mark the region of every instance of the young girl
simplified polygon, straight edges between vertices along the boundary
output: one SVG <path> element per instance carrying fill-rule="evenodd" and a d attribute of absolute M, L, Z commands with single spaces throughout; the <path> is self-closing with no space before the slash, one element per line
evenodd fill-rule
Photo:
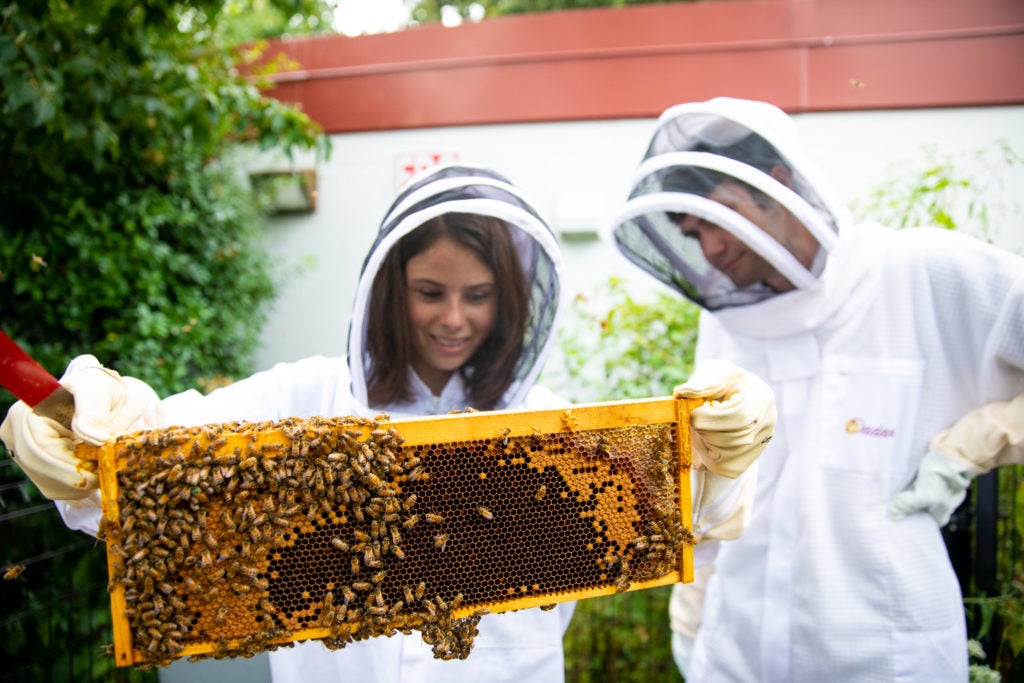
<path fill-rule="evenodd" d="M 525 198 L 503 176 L 478 166 L 433 167 L 410 181 L 393 202 L 361 270 L 350 328 L 348 359 L 316 357 L 279 365 L 205 396 L 192 390 L 158 401 L 148 386 L 105 369 L 91 356 L 76 357 L 62 380 L 76 396 L 75 429 L 88 440 L 131 428 L 297 417 L 389 414 L 390 418 L 444 414 L 457 409 L 548 408 L 567 404 L 534 383 L 549 352 L 559 307 L 561 257 L 553 233 Z M 562 639 L 574 606 L 566 602 L 549 611 L 534 609 L 482 617 L 471 654 L 464 660 L 438 660 L 418 633 L 356 641 L 335 652 L 312 640 L 270 653 L 273 681 L 402 681 L 563 680 Z M 32 453 L 53 451 L 55 444 L 19 445 L 11 427 L 20 407 L 5 421 L 5 440 L 45 494 L 57 500 L 67 525 L 95 534 L 100 519 L 99 494 L 90 475 L 79 488 L 83 474 L 75 470 L 73 458 L 59 475 L 53 471 L 54 458 L 33 473 Z"/>

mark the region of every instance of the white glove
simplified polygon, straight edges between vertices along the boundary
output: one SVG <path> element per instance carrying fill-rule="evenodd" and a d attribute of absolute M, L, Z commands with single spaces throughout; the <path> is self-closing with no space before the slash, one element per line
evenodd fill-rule
<path fill-rule="evenodd" d="M 950 458 L 932 449 L 923 459 L 918 469 L 916 477 L 911 486 L 894 497 L 890 502 L 888 510 L 890 518 L 897 521 L 915 513 L 926 512 L 936 520 L 941 528 L 948 523 L 952 514 L 964 500 L 972 480 L 979 472 L 961 461 Z"/>
<path fill-rule="evenodd" d="M 694 454 L 699 463 L 715 474 L 729 478 L 737 478 L 756 460 L 773 436 L 777 417 L 774 396 L 769 386 L 760 378 L 728 361 L 713 359 L 701 364 L 687 382 L 675 388 L 673 394 L 680 398 L 702 398 L 710 400 L 691 412 L 691 425 L 694 437 L 693 444 Z"/>
<path fill-rule="evenodd" d="M 52 419 L 41 417 L 20 401 L 12 406 L 0 427 L 0 437 L 22 469 L 46 497 L 52 500 L 77 500 L 85 497 L 98 487 L 98 476 L 82 467 L 82 462 L 75 457 L 74 448 L 76 439 L 98 446 L 115 435 L 160 424 L 160 401 L 154 391 L 142 381 L 127 377 L 105 368 L 91 354 L 76 357 L 69 365 L 60 383 L 75 396 L 75 410 L 71 432 Z"/>

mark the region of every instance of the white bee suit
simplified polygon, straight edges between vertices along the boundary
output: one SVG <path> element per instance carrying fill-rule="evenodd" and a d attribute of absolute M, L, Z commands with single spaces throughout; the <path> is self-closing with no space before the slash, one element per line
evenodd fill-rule
<path fill-rule="evenodd" d="M 768 381 L 779 400 L 776 437 L 759 459 L 759 480 L 750 523 L 741 539 L 722 544 L 708 588 L 703 619 L 690 667 L 695 680 L 805 681 L 826 680 L 899 680 L 962 681 L 967 679 L 966 637 L 961 593 L 937 524 L 929 515 L 916 515 L 896 523 L 885 514 L 889 499 L 911 482 L 932 436 L 976 406 L 1016 395 L 1024 385 L 1024 284 L 1020 260 L 958 234 L 928 229 L 903 233 L 868 227 L 850 231 L 839 252 L 829 256 L 842 282 L 821 294 L 845 302 L 820 321 L 798 316 L 802 292 L 702 318 L 698 355 L 726 356 Z M 786 317 L 792 323 L 785 329 L 777 323 Z"/>
<path fill-rule="evenodd" d="M 437 397 L 411 372 L 412 399 L 399 405 L 366 407 L 369 356 L 363 352 L 365 337 L 375 331 L 365 329 L 371 285 L 385 252 L 402 237 L 433 216 L 448 212 L 480 213 L 501 218 L 509 227 L 531 289 L 529 328 L 516 378 L 500 403 L 503 408 L 551 408 L 569 405 L 544 388 L 533 385 L 553 342 L 552 332 L 560 304 L 561 257 L 550 229 L 514 187 L 498 174 L 481 168 L 461 165 L 436 167 L 410 182 L 395 201 L 361 273 L 350 331 L 348 359 L 313 357 L 293 363 L 284 363 L 203 396 L 193 390 L 162 401 L 163 426 L 219 422 L 276 420 L 293 417 L 358 415 L 372 417 L 384 412 L 393 419 L 450 412 L 472 405 L 459 374 L 455 374 Z M 475 642 L 467 660 L 437 660 L 418 632 L 353 642 L 334 652 L 315 640 L 270 652 L 270 666 L 274 683 L 364 682 L 391 683 L 510 681 L 564 681 L 562 638 L 571 618 L 575 603 L 563 603 L 546 612 L 538 608 L 481 617 Z M 99 520 L 98 494 L 84 501 L 56 502 L 69 526 L 94 533 Z"/>
<path fill-rule="evenodd" d="M 646 242 L 633 232 L 630 259 L 703 306 L 696 359 L 726 358 L 768 381 L 777 400 L 778 418 L 774 439 L 760 457 L 750 523 L 740 538 L 720 544 L 700 614 L 700 597 L 677 585 L 673 615 L 677 632 L 700 622 L 687 668 L 687 681 L 773 682 L 866 681 L 965 681 L 968 677 L 965 620 L 961 593 L 935 518 L 923 512 L 896 522 L 886 513 L 890 499 L 912 482 L 932 437 L 973 409 L 1019 395 L 1024 387 L 1024 260 L 959 233 L 927 228 L 897 231 L 873 225 L 851 226 L 838 209 L 810 198 L 828 196 L 787 147 L 788 160 L 811 191 L 798 190 L 834 227 L 811 267 L 789 279 L 797 289 L 777 294 L 764 288 L 722 293 L 711 288 L 713 270 L 699 256 L 662 244 L 657 257 L 669 265 L 645 265 Z M 724 98 L 705 103 L 704 120 L 737 121 L 783 148 L 778 134 L 779 111 L 769 106 L 763 129 L 758 127 L 758 107 Z M 667 184 L 660 188 L 657 210 L 711 216 L 695 200 L 674 206 Z M 708 168 L 707 153 L 691 153 L 680 161 Z M 758 189 L 775 198 L 774 188 L 765 180 Z M 653 218 L 639 206 L 626 216 Z M 619 240 L 634 226 L 622 224 L 617 227 Z M 674 240 L 670 225 L 659 235 Z M 710 216 L 722 226 L 731 219 Z M 732 174 L 724 162 L 715 170 Z"/>

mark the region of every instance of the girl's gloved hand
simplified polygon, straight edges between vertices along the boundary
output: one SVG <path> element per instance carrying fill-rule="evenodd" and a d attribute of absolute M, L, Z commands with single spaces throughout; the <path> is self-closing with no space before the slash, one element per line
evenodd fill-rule
<path fill-rule="evenodd" d="M 98 445 L 118 434 L 144 428 L 160 426 L 160 401 L 155 392 L 143 382 L 131 377 L 122 377 L 117 372 L 105 368 L 92 355 L 83 355 L 72 360 L 60 381 L 75 397 L 75 409 L 71 432 L 52 419 L 41 417 L 20 401 L 12 406 L 0 427 L 0 437 L 21 468 L 46 497 L 52 500 L 79 500 L 98 487 L 97 475 L 82 467 L 82 462 L 75 456 L 74 447 L 77 440 Z"/>

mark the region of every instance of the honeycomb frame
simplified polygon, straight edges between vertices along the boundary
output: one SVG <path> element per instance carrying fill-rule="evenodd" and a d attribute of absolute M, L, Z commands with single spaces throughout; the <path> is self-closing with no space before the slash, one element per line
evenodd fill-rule
<path fill-rule="evenodd" d="M 78 457 L 97 461 L 104 509 L 100 532 L 106 542 L 116 665 L 163 666 L 182 656 L 195 659 L 245 656 L 314 638 L 335 649 L 355 640 L 419 631 L 440 659 L 469 657 L 479 616 L 693 580 L 689 412 L 700 400 L 659 398 L 576 405 L 566 409 L 469 412 L 415 419 L 316 418 L 150 430 L 122 436 L 99 447 L 79 445 Z"/>

